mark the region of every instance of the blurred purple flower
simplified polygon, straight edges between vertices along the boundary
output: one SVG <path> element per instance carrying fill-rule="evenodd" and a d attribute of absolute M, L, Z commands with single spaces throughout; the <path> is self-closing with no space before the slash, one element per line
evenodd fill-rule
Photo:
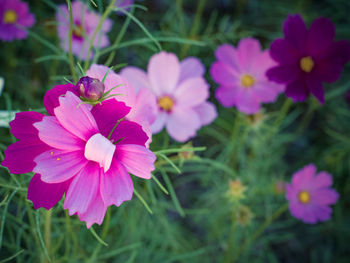
<path fill-rule="evenodd" d="M 216 97 L 223 106 L 228 107 L 236 106 L 239 111 L 248 114 L 253 114 L 259 111 L 262 103 L 270 103 L 275 101 L 279 93 L 284 92 L 284 87 L 268 80 L 264 73 L 276 63 L 270 57 L 268 50 L 262 51 L 258 40 L 251 38 L 247 38 L 240 41 L 237 48 L 229 44 L 225 44 L 218 47 L 215 53 L 217 60 L 212 65 L 210 70 L 212 78 L 220 85 L 216 91 Z"/>
<path fill-rule="evenodd" d="M 74 24 L 72 42 L 72 53 L 84 61 L 86 59 L 91 39 L 100 19 L 100 15 L 92 11 L 90 11 L 86 5 L 79 1 L 74 1 L 72 5 L 73 20 Z M 58 35 L 60 39 L 61 46 L 67 53 L 69 50 L 69 13 L 68 9 L 66 5 L 61 5 L 58 10 L 56 14 Z M 112 22 L 110 19 L 106 19 L 103 23 L 100 30 L 97 35 L 93 43 L 93 47 L 98 48 L 102 48 L 108 46 L 110 43 L 107 34 L 110 30 L 112 26 Z"/>
<path fill-rule="evenodd" d="M 134 0 L 116 0 L 115 5 L 117 8 L 121 8 L 126 11 L 129 12 L 131 8 L 131 5 L 134 4 Z M 120 11 L 117 11 L 118 14 L 123 15 L 124 13 Z"/>
<path fill-rule="evenodd" d="M 314 224 L 318 222 L 329 220 L 331 217 L 332 210 L 329 206 L 336 203 L 340 195 L 333 189 L 329 187 L 332 185 L 332 177 L 329 173 L 322 171 L 316 174 L 316 168 L 314 164 L 309 164 L 297 172 L 293 175 L 291 184 L 286 184 L 286 197 L 289 202 L 289 208 L 292 215 L 296 218 L 301 220 L 306 223 Z"/>
<path fill-rule="evenodd" d="M 33 26 L 35 22 L 35 18 L 33 14 L 30 13 L 27 3 L 17 0 L 0 0 L 0 39 L 4 41 L 12 41 L 15 39 L 23 39 L 27 37 L 27 32 L 20 27 L 25 27 L 27 28 Z"/>
<path fill-rule="evenodd" d="M 148 89 L 152 92 L 151 96 L 157 101 L 157 118 L 151 127 L 152 133 L 159 133 L 165 126 L 170 136 L 180 142 L 184 142 L 195 136 L 197 131 L 201 126 L 210 124 L 216 117 L 217 113 L 214 105 L 206 101 L 209 96 L 209 86 L 203 77 L 205 69 L 199 59 L 192 57 L 187 58 L 180 62 L 175 54 L 169 53 L 163 51 L 152 56 L 149 61 L 147 73 L 140 69 L 135 67 L 127 67 L 122 70 L 120 74 L 128 80 L 133 85 L 136 90 Z"/>
<path fill-rule="evenodd" d="M 335 27 L 329 19 L 325 18 L 318 18 L 312 24 L 309 30 L 306 27 L 305 23 L 300 15 L 290 15 L 283 24 L 284 38 L 276 39 L 271 45 L 270 53 L 272 58 L 280 64 L 266 72 L 269 79 L 282 84 L 286 84 L 286 96 L 290 97 L 295 101 L 304 101 L 310 92 L 323 104 L 325 100 L 322 82 L 333 82 L 339 79 L 342 70 L 344 66 L 350 59 L 350 45 L 347 40 L 343 40 L 334 42 L 335 32 Z"/>

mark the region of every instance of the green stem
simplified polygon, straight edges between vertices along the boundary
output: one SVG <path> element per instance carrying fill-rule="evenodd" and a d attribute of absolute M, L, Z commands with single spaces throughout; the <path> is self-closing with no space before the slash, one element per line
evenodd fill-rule
<path fill-rule="evenodd" d="M 114 43 L 113 42 L 113 46 L 118 46 L 118 45 L 124 36 L 127 29 L 131 21 L 131 17 L 129 16 L 128 16 L 125 21 Z M 116 54 L 116 50 L 112 51 L 107 59 L 105 64 L 106 66 L 110 66 Z M 131 8 L 130 12 L 132 15 L 134 11 L 134 7 Z"/>
<path fill-rule="evenodd" d="M 73 18 L 71 2 L 70 0 L 66 0 L 68 6 L 69 12 L 70 25 L 69 28 L 69 62 L 72 75 L 74 82 L 77 82 L 77 76 L 74 67 L 74 58 L 72 52 L 72 43 L 73 31 L 73 27 L 74 23 L 73 22 Z"/>
<path fill-rule="evenodd" d="M 280 127 L 290 108 L 292 104 L 292 100 L 290 99 L 286 99 L 282 107 L 278 116 L 273 125 L 270 133 L 267 137 L 266 141 L 268 141 L 277 133 L 278 133 Z"/>
<path fill-rule="evenodd" d="M 108 16 L 113 9 L 114 9 L 114 5 L 116 1 L 117 0 L 112 0 L 105 11 L 100 19 L 98 24 L 94 32 L 93 33 L 92 37 L 90 40 L 89 46 L 86 59 L 84 65 L 84 71 L 86 72 L 88 69 L 90 60 L 90 56 L 92 49 L 94 41 L 98 32 L 100 32 L 102 25 L 104 21 Z"/>
<path fill-rule="evenodd" d="M 206 1 L 207 0 L 199 0 L 198 6 L 197 7 L 195 16 L 194 21 L 192 25 L 192 27 L 190 31 L 189 36 L 191 39 L 196 37 L 199 27 L 200 24 L 203 11 Z M 180 57 L 185 57 L 187 53 L 190 46 L 188 43 L 187 45 L 183 46 Z"/>
<path fill-rule="evenodd" d="M 229 239 L 228 246 L 224 256 L 223 262 L 226 263 L 230 263 L 231 259 L 230 256 L 232 252 L 233 250 L 234 252 L 234 245 L 235 235 L 237 224 L 234 219 L 234 216 L 232 219 L 231 225 L 231 229 Z"/>
<path fill-rule="evenodd" d="M 232 130 L 231 136 L 230 137 L 229 144 L 225 153 L 225 162 L 226 166 L 231 160 L 230 157 L 233 156 L 234 156 L 234 147 L 235 147 L 239 132 L 241 124 L 241 118 L 242 118 L 241 114 L 237 111 L 236 117 L 234 123 Z M 232 152 L 232 156 L 231 154 Z"/>
<path fill-rule="evenodd" d="M 237 253 L 233 255 L 231 262 L 235 262 L 238 258 L 254 241 L 261 236 L 268 227 L 279 217 L 288 209 L 288 203 L 286 203 L 277 210 L 268 218 L 265 221 L 253 234 L 250 238 L 246 239 L 244 243 L 240 246 Z"/>
<path fill-rule="evenodd" d="M 50 256 L 51 239 L 51 223 L 52 211 L 51 209 L 47 211 L 46 210 L 45 221 L 45 232 L 44 237 L 46 248 L 47 251 Z M 48 262 L 46 256 L 44 262 Z"/>

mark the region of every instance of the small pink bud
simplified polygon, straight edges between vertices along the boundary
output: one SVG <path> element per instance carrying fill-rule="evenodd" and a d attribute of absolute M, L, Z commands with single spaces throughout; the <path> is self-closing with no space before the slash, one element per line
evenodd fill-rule
<path fill-rule="evenodd" d="M 84 99 L 88 101 L 98 101 L 103 96 L 105 88 L 104 84 L 100 81 L 100 80 L 86 76 L 81 78 L 80 79 L 77 84 L 76 87 L 78 89 L 80 96 Z"/>

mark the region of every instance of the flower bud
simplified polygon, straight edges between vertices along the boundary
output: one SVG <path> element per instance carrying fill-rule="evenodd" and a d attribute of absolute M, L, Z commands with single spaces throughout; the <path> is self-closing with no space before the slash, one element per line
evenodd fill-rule
<path fill-rule="evenodd" d="M 105 88 L 104 84 L 100 81 L 100 80 L 86 76 L 81 78 L 80 79 L 76 86 L 82 99 L 84 99 L 88 101 L 98 101 L 103 96 Z"/>

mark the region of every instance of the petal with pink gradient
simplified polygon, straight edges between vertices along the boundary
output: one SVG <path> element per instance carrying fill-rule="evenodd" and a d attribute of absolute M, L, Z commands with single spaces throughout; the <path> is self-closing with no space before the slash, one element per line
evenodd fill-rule
<path fill-rule="evenodd" d="M 217 117 L 217 113 L 216 108 L 214 104 L 206 101 L 199 105 L 193 108 L 193 109 L 197 114 L 198 115 L 201 122 L 201 125 L 208 125 L 213 122 L 216 118 Z"/>
<path fill-rule="evenodd" d="M 38 129 L 38 136 L 41 141 L 52 147 L 57 149 L 70 151 L 83 150 L 85 146 L 85 142 L 76 136 L 69 132 L 64 128 L 62 126 L 58 121 L 56 117 L 52 116 L 45 116 L 42 121 L 34 123 L 34 127 Z"/>
<path fill-rule="evenodd" d="M 260 104 L 260 100 L 255 93 L 255 91 L 251 89 L 253 89 L 254 88 L 250 88 L 246 89 L 242 89 L 242 91 L 239 98 L 235 101 L 237 102 L 235 103 L 238 110 L 246 114 L 253 114 L 257 113 L 260 109 L 261 105 Z"/>
<path fill-rule="evenodd" d="M 146 122 L 150 125 L 151 124 L 156 120 L 158 109 L 157 101 L 155 96 L 150 90 L 146 89 L 141 89 L 137 95 L 136 102 L 134 106 L 132 111 L 127 117 L 129 120 L 134 121 L 141 124 L 142 122 Z"/>
<path fill-rule="evenodd" d="M 220 103 L 225 107 L 231 107 L 235 105 L 237 100 L 239 99 L 243 90 L 237 87 L 228 87 L 220 86 L 220 87 L 216 89 L 215 96 Z"/>
<path fill-rule="evenodd" d="M 99 190 L 100 178 L 100 169 L 97 163 L 89 162 L 72 180 L 72 181 L 67 192 L 64 204 L 64 208 L 69 210 L 69 215 L 74 215 L 72 214 L 78 213 L 82 214 L 85 213 Z"/>
<path fill-rule="evenodd" d="M 121 121 L 117 126 L 113 132 L 111 138 L 110 138 L 112 142 L 116 142 L 119 141 L 117 145 L 124 144 L 135 144 L 139 145 L 144 146 L 148 139 L 148 137 L 139 124 L 134 122 L 125 120 L 126 121 Z"/>
<path fill-rule="evenodd" d="M 87 229 L 88 228 L 89 228 L 95 223 L 101 225 L 103 221 L 107 209 L 107 205 L 105 205 L 102 199 L 101 194 L 98 190 L 92 200 L 91 199 L 90 205 L 87 209 L 85 213 L 80 213 L 78 212 L 79 219 L 86 222 Z"/>
<path fill-rule="evenodd" d="M 68 152 L 56 149 L 52 149 L 41 154 L 37 156 L 34 160 L 37 164 L 32 171 L 41 175 L 41 180 L 47 183 L 60 183 L 65 181 L 71 178 L 77 174 L 80 170 L 84 168 L 88 162 L 85 158 L 83 151 L 78 151 Z"/>
<path fill-rule="evenodd" d="M 237 59 L 237 53 L 236 48 L 229 44 L 223 44 L 216 49 L 215 53 L 215 57 L 216 57 L 218 61 L 223 62 L 223 63 L 228 65 L 234 69 L 236 70 L 234 71 L 240 72 L 240 66 Z"/>
<path fill-rule="evenodd" d="M 155 170 L 154 165 L 156 158 L 153 152 L 146 148 L 138 145 L 125 144 L 123 145 L 117 145 L 116 150 L 115 157 L 120 163 L 124 165 L 128 172 L 132 174 L 141 178 L 147 179 L 151 179 L 151 171 Z"/>
<path fill-rule="evenodd" d="M 150 82 L 152 91 L 158 96 L 161 95 L 172 94 L 178 82 L 180 75 L 180 63 L 176 55 L 163 51 L 159 53 L 152 56 L 149 62 L 148 67 L 148 75 Z"/>
<path fill-rule="evenodd" d="M 176 102 L 176 105 L 183 107 L 191 107 L 196 106 L 204 102 L 209 96 L 209 86 L 204 79 L 205 78 L 190 78 L 180 84 L 175 91 L 174 94 Z"/>
<path fill-rule="evenodd" d="M 87 141 L 93 134 L 98 133 L 98 128 L 97 124 L 90 111 L 91 109 L 91 105 L 84 104 L 80 104 L 81 100 L 71 92 L 68 91 L 65 96 L 59 98 L 60 106 L 55 108 L 54 111 L 55 115 L 63 127 L 70 132 L 81 139 Z"/>
<path fill-rule="evenodd" d="M 132 85 L 135 90 L 136 94 L 137 93 L 143 89 L 150 89 L 150 83 L 147 75 L 145 71 L 136 67 L 130 66 L 123 68 L 120 73 L 120 75 L 129 81 Z"/>
<path fill-rule="evenodd" d="M 220 62 L 214 62 L 211 67 L 210 70 L 211 75 L 214 81 L 224 86 L 231 86 L 236 84 L 237 85 L 240 81 L 240 74 L 232 67 L 219 61 Z"/>
<path fill-rule="evenodd" d="M 151 126 L 151 130 L 153 134 L 159 133 L 164 127 L 169 114 L 163 111 L 158 111 L 158 113 L 157 117 L 155 121 Z"/>
<path fill-rule="evenodd" d="M 120 120 L 128 114 L 130 110 L 130 107 L 127 107 L 124 102 L 119 102 L 114 99 L 110 99 L 104 101 L 100 104 L 95 105 L 92 109 L 91 112 L 96 122 L 100 132 L 106 137 L 107 137 L 118 122 Z"/>
<path fill-rule="evenodd" d="M 38 208 L 42 207 L 48 210 L 57 204 L 61 199 L 68 188 L 70 184 L 70 180 L 60 183 L 52 184 L 46 183 L 41 180 L 39 174 L 35 174 L 31 180 L 28 186 L 28 191 L 27 198 L 33 202 L 34 209 L 38 209 Z"/>
<path fill-rule="evenodd" d="M 78 92 L 74 85 L 73 85 L 69 83 L 68 84 L 62 85 L 58 85 L 51 89 L 46 92 L 44 96 L 44 100 L 43 102 L 45 107 L 47 111 L 50 115 L 54 115 L 54 108 L 58 107 L 59 105 L 59 97 L 65 94 L 66 94 L 67 91 L 71 91 L 73 93 L 77 96 L 79 96 Z"/>
<path fill-rule="evenodd" d="M 101 175 L 101 195 L 104 202 L 107 206 L 112 205 L 120 206 L 123 202 L 131 200 L 133 193 L 133 183 L 130 176 L 127 171 L 126 168 L 115 159 L 114 160 L 110 170 L 106 173 Z"/>
<path fill-rule="evenodd" d="M 241 39 L 238 44 L 236 56 L 239 64 L 242 71 L 250 71 L 251 67 L 252 64 L 254 60 L 261 52 L 261 47 L 259 41 L 255 39 L 251 38 L 244 38 L 246 39 Z"/>
<path fill-rule="evenodd" d="M 194 57 L 189 57 L 187 58 L 186 58 L 180 62 L 180 75 L 178 83 L 179 84 L 186 80 L 190 78 L 201 77 L 203 76 L 205 72 L 205 68 L 204 66 L 198 58 Z"/>
<path fill-rule="evenodd" d="M 188 140 L 195 135 L 197 130 L 200 128 L 201 124 L 200 120 L 198 116 L 194 110 L 190 108 L 175 107 L 169 116 L 166 122 L 166 127 L 167 131 L 171 137 L 180 142 L 184 142 Z"/>

